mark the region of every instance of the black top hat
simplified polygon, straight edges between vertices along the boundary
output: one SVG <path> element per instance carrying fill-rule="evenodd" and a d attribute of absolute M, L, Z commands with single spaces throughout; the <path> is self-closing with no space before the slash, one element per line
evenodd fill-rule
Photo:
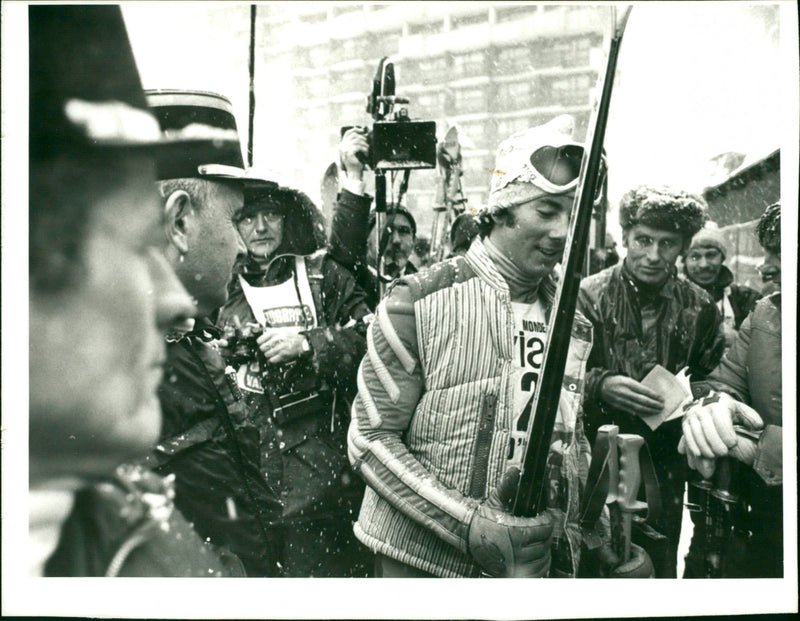
<path fill-rule="evenodd" d="M 241 159 L 238 137 L 235 131 L 210 130 L 204 133 L 200 127 L 190 132 L 175 132 L 165 135 L 147 105 L 120 8 L 112 5 L 33 5 L 29 7 L 30 102 L 30 160 L 36 161 L 64 153 L 72 154 L 100 149 L 143 149 L 161 160 L 179 159 L 182 154 L 190 153 L 199 161 L 214 162 L 237 150 Z"/>

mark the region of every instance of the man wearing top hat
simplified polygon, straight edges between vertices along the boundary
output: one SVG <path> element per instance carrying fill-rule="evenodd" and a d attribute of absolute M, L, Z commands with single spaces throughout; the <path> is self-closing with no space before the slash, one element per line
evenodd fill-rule
<path fill-rule="evenodd" d="M 28 563 L 30 576 L 215 576 L 231 574 L 214 550 L 201 540 L 173 505 L 174 489 L 170 482 L 141 467 L 126 465 L 153 449 L 162 423 L 157 394 L 165 358 L 164 333 L 194 312 L 192 301 L 164 258 L 160 206 L 153 185 L 155 155 L 188 149 L 213 154 L 217 146 L 209 139 L 164 138 L 146 104 L 119 6 L 30 6 L 29 11 L 30 74 L 29 247 L 30 302 L 29 517 Z"/>
<path fill-rule="evenodd" d="M 243 206 L 245 187 L 267 187 L 273 184 L 252 178 L 244 169 L 239 140 L 229 141 L 211 160 L 191 149 L 157 162 L 158 187 L 162 200 L 168 244 L 166 257 L 198 306 L 194 324 L 168 337 L 166 370 L 159 392 L 164 417 L 160 440 L 150 461 L 159 473 L 175 475 L 177 505 L 204 538 L 235 553 L 242 561 L 249 576 L 272 576 L 281 574 L 270 526 L 280 514 L 279 498 L 260 472 L 262 461 L 261 446 L 270 439 L 262 438 L 248 411 L 231 368 L 230 373 L 214 342 L 220 337 L 211 317 L 227 300 L 227 290 L 236 258 L 247 251 L 234 223 Z M 191 134 L 209 127 L 222 137 L 228 134 L 237 135 L 232 106 L 224 96 L 206 92 L 158 90 L 145 93 L 164 133 L 182 132 Z"/>
<path fill-rule="evenodd" d="M 510 577 L 574 576 L 578 572 L 584 535 L 578 520 L 579 495 L 587 477 L 590 453 L 582 427 L 581 384 L 592 340 L 592 326 L 579 313 L 575 318 L 558 414 L 551 442 L 547 511 L 533 518 L 511 516 L 509 505 L 515 494 L 524 441 L 556 287 L 554 269 L 562 257 L 584 149 L 571 139 L 572 119 L 566 117 L 514 135 L 499 145 L 487 210 L 481 214 L 480 232 L 466 253 L 398 280 L 379 304 L 367 337 L 368 353 L 361 365 L 348 440 L 350 461 L 368 484 L 355 530 L 357 537 L 377 554 L 376 575 L 387 577 L 474 577 L 483 574 Z M 638 555 L 637 569 L 647 573 L 645 556 Z M 593 532 L 592 548 L 599 550 L 602 539 Z"/>

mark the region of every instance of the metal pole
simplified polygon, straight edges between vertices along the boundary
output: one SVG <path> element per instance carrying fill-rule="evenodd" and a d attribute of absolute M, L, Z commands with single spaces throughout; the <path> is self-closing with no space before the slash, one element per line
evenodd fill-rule
<path fill-rule="evenodd" d="M 249 109 L 248 132 L 247 162 L 249 167 L 253 167 L 253 137 L 255 104 L 254 80 L 255 68 L 255 39 L 256 17 L 257 5 L 250 5 L 250 32 L 249 55 Z"/>

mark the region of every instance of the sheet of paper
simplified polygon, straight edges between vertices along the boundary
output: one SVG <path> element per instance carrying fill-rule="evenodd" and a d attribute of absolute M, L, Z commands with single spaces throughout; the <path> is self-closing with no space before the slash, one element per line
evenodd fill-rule
<path fill-rule="evenodd" d="M 657 429 L 663 422 L 681 416 L 682 406 L 686 401 L 691 399 L 691 392 L 688 379 L 684 369 L 676 376 L 657 364 L 643 379 L 641 383 L 657 393 L 663 398 L 665 403 L 661 412 L 651 416 L 641 416 L 642 420 L 653 430 Z"/>

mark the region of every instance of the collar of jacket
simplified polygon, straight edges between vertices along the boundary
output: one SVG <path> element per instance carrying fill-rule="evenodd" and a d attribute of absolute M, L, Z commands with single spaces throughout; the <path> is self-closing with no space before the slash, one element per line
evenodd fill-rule
<path fill-rule="evenodd" d="M 480 277 L 492 287 L 510 297 L 510 293 L 508 284 L 501 274 L 488 254 L 480 236 L 476 236 L 465 256 L 465 258 Z M 549 274 L 539 285 L 539 294 L 546 307 L 550 308 L 555 297 L 557 282 L 555 274 Z"/>
<path fill-rule="evenodd" d="M 675 286 L 677 282 L 677 269 L 674 265 L 670 267 L 668 276 L 666 280 L 659 288 L 651 287 L 643 283 L 640 283 L 630 271 L 627 266 L 627 261 L 626 259 L 612 269 L 618 270 L 623 282 L 640 298 L 652 298 L 658 296 L 667 299 L 673 299 L 675 296 Z"/>
<path fill-rule="evenodd" d="M 264 267 L 249 255 L 242 264 L 240 269 L 234 271 L 242 274 L 249 284 L 255 286 L 270 286 L 284 282 L 294 273 L 295 257 L 310 258 L 325 254 L 327 249 L 323 248 L 309 254 L 298 254 L 286 253 L 274 256 Z"/>
<path fill-rule="evenodd" d="M 204 342 L 209 342 L 215 339 L 221 339 L 222 331 L 214 325 L 209 317 L 196 318 L 193 329 L 184 336 L 196 338 Z"/>

